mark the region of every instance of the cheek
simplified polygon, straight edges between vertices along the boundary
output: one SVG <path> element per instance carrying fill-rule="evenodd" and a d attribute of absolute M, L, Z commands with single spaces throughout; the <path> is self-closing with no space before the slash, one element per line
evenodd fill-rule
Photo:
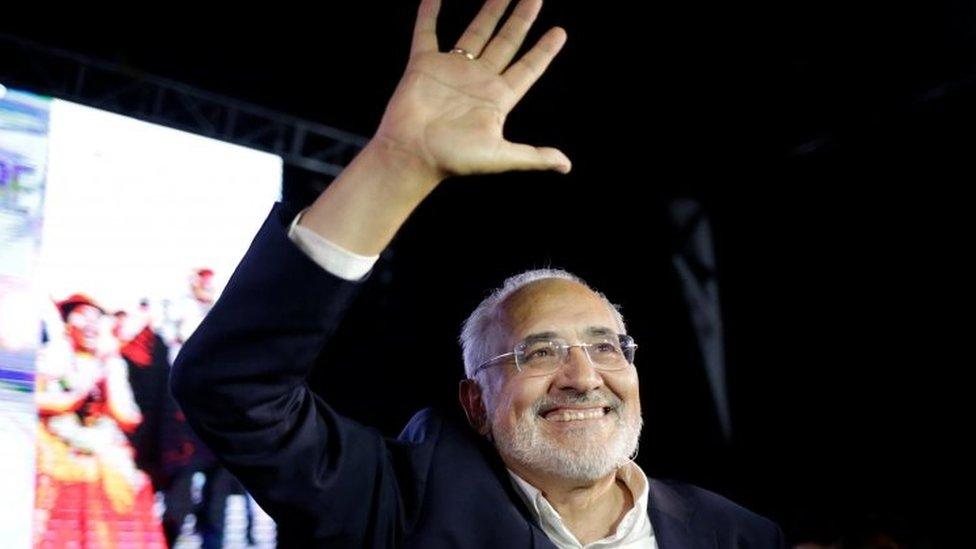
<path fill-rule="evenodd" d="M 610 378 L 606 379 L 607 385 L 618 397 L 622 399 L 629 408 L 640 410 L 640 401 L 639 380 L 635 372 L 630 372 L 615 378 Z"/>
<path fill-rule="evenodd" d="M 527 383 L 523 380 L 513 380 L 509 379 L 500 386 L 496 401 L 495 417 L 497 421 L 502 421 L 513 423 L 526 414 L 531 414 L 535 403 L 545 395 L 543 388 L 536 387 L 537 383 Z"/>

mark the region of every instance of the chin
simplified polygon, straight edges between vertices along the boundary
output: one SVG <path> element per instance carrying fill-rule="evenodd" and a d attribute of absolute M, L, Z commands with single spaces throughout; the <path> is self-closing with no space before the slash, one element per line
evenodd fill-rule
<path fill-rule="evenodd" d="M 495 425 L 495 442 L 499 451 L 528 469 L 579 482 L 591 482 L 605 477 L 627 462 L 636 449 L 642 424 L 641 417 L 628 421 L 613 412 L 601 418 L 577 421 L 553 422 L 541 417 L 524 416 L 514 425 Z"/>

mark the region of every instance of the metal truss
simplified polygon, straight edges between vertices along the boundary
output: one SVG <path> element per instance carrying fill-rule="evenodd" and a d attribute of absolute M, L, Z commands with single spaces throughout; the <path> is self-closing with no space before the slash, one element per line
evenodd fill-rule
<path fill-rule="evenodd" d="M 334 178 L 367 142 L 365 137 L 199 89 L 168 79 L 143 73 L 137 70 L 44 45 L 22 38 L 0 33 L 0 82 L 10 88 L 20 88 L 40 94 L 53 96 L 162 125 L 280 155 L 286 164 Z"/>

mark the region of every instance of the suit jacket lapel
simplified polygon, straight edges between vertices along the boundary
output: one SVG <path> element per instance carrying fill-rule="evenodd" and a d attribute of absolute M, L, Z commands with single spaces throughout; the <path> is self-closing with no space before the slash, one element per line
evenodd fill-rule
<path fill-rule="evenodd" d="M 709 538 L 710 532 L 702 530 L 693 530 L 691 520 L 695 510 L 686 499 L 668 485 L 658 480 L 649 478 L 648 513 L 657 543 L 658 549 L 683 549 L 709 547 L 715 546 Z"/>

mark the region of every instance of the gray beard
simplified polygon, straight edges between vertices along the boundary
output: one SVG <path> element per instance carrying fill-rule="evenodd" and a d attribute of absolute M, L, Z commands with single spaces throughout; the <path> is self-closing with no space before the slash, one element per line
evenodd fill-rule
<path fill-rule="evenodd" d="M 546 420 L 538 416 L 530 409 L 520 416 L 512 432 L 496 427 L 493 431 L 495 443 L 500 452 L 508 456 L 528 469 L 538 471 L 561 478 L 584 482 L 591 482 L 605 477 L 627 462 L 638 447 L 640 433 L 643 425 L 643 417 L 638 417 L 636 421 L 628 421 L 618 414 L 615 432 L 606 444 L 588 438 L 588 429 L 584 427 L 568 431 L 567 444 L 560 444 L 544 435 L 538 423 Z"/>

